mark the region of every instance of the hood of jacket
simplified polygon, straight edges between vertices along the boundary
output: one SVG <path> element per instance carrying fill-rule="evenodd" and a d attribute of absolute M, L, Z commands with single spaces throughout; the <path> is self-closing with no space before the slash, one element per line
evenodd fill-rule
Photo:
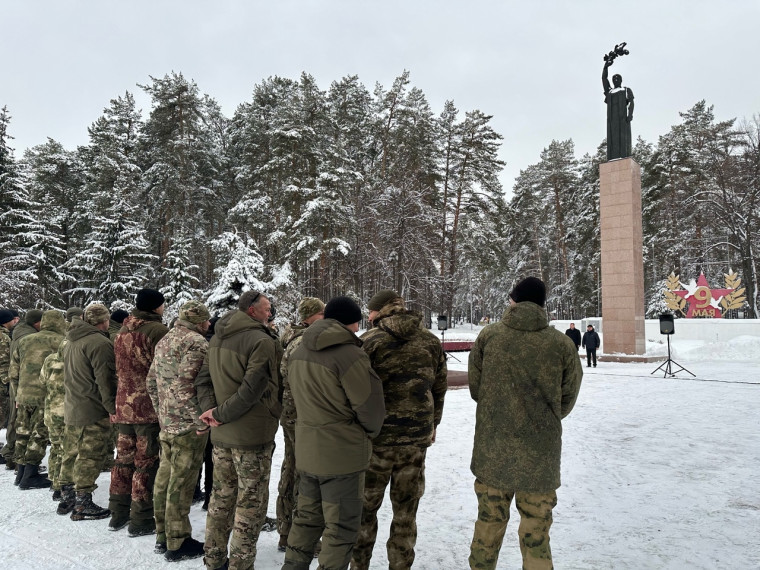
<path fill-rule="evenodd" d="M 526 301 L 511 306 L 507 308 L 502 317 L 502 323 L 510 328 L 523 331 L 537 331 L 545 328 L 549 326 L 547 314 L 545 308 L 531 302 Z"/>
<path fill-rule="evenodd" d="M 162 316 L 154 312 L 150 312 L 134 309 L 129 317 L 126 317 L 121 328 L 127 331 L 134 331 L 147 322 L 162 322 Z"/>
<path fill-rule="evenodd" d="M 104 332 L 92 325 L 83 321 L 82 321 L 80 325 L 79 322 L 76 326 L 70 327 L 67 334 L 67 338 L 71 341 L 76 341 L 93 334 L 99 334 L 108 337 L 107 332 Z"/>
<path fill-rule="evenodd" d="M 376 316 L 373 322 L 375 326 L 396 338 L 403 340 L 409 340 L 420 330 L 422 321 L 422 315 L 416 312 L 408 311 L 402 306 L 391 304 L 382 308 Z"/>
<path fill-rule="evenodd" d="M 55 332 L 65 336 L 67 329 L 66 322 L 63 313 L 57 310 L 50 310 L 43 313 L 40 324 L 40 331 L 46 330 Z"/>
<path fill-rule="evenodd" d="M 295 339 L 303 334 L 308 327 L 309 326 L 301 323 L 291 323 L 285 330 L 281 336 L 280 340 L 283 347 L 285 348 Z"/>
<path fill-rule="evenodd" d="M 345 344 L 353 344 L 357 346 L 361 346 L 362 342 L 357 336 L 338 321 L 334 319 L 322 319 L 309 326 L 304 333 L 302 342 L 309 350 L 320 351 L 332 347 Z"/>
<path fill-rule="evenodd" d="M 244 331 L 253 330 L 259 330 L 264 331 L 270 336 L 274 336 L 269 328 L 259 321 L 252 318 L 242 311 L 238 310 L 233 310 L 224 315 L 215 325 L 215 335 L 223 340 Z"/>

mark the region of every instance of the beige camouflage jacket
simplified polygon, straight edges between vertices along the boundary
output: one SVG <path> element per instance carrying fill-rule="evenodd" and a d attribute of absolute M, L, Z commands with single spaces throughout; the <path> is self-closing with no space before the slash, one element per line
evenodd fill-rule
<path fill-rule="evenodd" d="M 154 408 L 157 412 L 161 429 L 169 434 L 180 435 L 206 426 L 198 418 L 201 413 L 194 385 L 194 381 L 201 367 L 207 351 L 208 341 L 200 334 L 192 323 L 182 320 L 178 320 L 168 334 L 159 341 L 155 349 L 155 355 L 146 379 L 146 387 Z"/>
<path fill-rule="evenodd" d="M 40 382 L 44 386 L 45 392 L 44 422 L 48 429 L 55 429 L 50 426 L 58 426 L 62 427 L 64 423 L 64 399 L 65 395 L 63 370 L 64 366 L 63 351 L 65 346 L 68 341 L 65 338 L 61 343 L 58 350 L 45 358 L 40 374 Z"/>
<path fill-rule="evenodd" d="M 57 351 L 64 338 L 66 327 L 63 315 L 60 311 L 53 310 L 44 312 L 41 320 L 39 333 L 25 336 L 19 340 L 12 353 L 9 374 L 10 381 L 16 388 L 16 402 L 21 405 L 44 405 L 45 397 L 45 389 L 40 380 L 40 371 L 45 358 L 50 354 Z"/>

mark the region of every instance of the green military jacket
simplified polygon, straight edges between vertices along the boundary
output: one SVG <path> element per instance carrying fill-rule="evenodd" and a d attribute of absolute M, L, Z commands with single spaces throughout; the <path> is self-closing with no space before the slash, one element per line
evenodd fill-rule
<path fill-rule="evenodd" d="M 485 484 L 504 491 L 541 493 L 553 491 L 560 486 L 560 466 L 562 435 L 561 421 L 573 408 L 580 388 L 583 372 L 575 345 L 569 337 L 549 326 L 545 309 L 531 302 L 522 302 L 507 308 L 501 321 L 482 329 L 469 356 L 469 387 L 472 398 L 477 402 L 475 435 L 471 466 L 472 473 Z"/>
<path fill-rule="evenodd" d="M 44 405 L 45 397 L 45 389 L 40 379 L 40 372 L 45 358 L 52 353 L 57 351 L 66 331 L 66 324 L 63 314 L 56 310 L 50 310 L 43 314 L 40 324 L 40 332 L 24 336 L 18 341 L 12 354 L 9 370 L 9 377 L 16 390 L 16 402 L 21 405 L 38 406 Z"/>
<path fill-rule="evenodd" d="M 106 334 L 87 322 L 80 322 L 71 326 L 67 335 L 68 341 L 64 349 L 64 376 L 65 394 L 64 411 L 65 425 L 84 426 L 91 425 L 115 413 L 115 401 L 117 384 L 113 344 Z"/>
<path fill-rule="evenodd" d="M 386 415 L 381 432 L 373 442 L 374 446 L 388 446 L 411 445 L 427 448 L 432 442 L 433 430 L 441 421 L 447 385 L 447 369 L 445 356 L 440 339 L 421 326 L 422 315 L 405 310 L 403 306 L 386 305 L 373 320 L 374 327 L 362 336 L 363 348 L 370 358 L 371 365 L 382 381 L 385 401 Z"/>
<path fill-rule="evenodd" d="M 40 380 L 45 389 L 45 397 L 44 422 L 48 429 L 53 429 L 57 426 L 63 426 L 64 422 L 64 400 L 65 396 L 64 381 L 64 361 L 63 354 L 65 346 L 68 342 L 65 338 L 61 343 L 58 350 L 45 358 L 40 374 Z"/>
<path fill-rule="evenodd" d="M 223 316 L 215 325 L 215 333 L 209 343 L 207 355 L 195 382 L 201 410 L 215 409 L 213 417 L 224 425 L 211 428 L 211 442 L 219 447 L 254 450 L 273 443 L 281 411 L 281 386 L 279 373 L 282 349 L 273 332 L 262 323 L 250 317 L 243 311 L 235 310 Z"/>
<path fill-rule="evenodd" d="M 371 367 L 368 357 L 361 348 L 362 341 L 338 321 L 331 319 L 318 320 L 307 328 L 299 347 L 290 355 L 288 374 L 297 412 L 295 445 L 296 469 L 318 476 L 349 474 L 368 469 L 372 450 L 371 438 L 376 437 L 383 423 L 385 411 L 381 381 Z"/>
<path fill-rule="evenodd" d="M 195 379 L 202 365 L 207 352 L 208 342 L 197 330 L 196 325 L 184 320 L 177 320 L 173 328 L 156 345 L 154 358 L 146 379 L 147 390 L 157 414 L 161 430 L 169 434 L 180 435 L 198 429 L 205 428 L 205 424 L 198 419 L 201 413 L 194 385 Z"/>

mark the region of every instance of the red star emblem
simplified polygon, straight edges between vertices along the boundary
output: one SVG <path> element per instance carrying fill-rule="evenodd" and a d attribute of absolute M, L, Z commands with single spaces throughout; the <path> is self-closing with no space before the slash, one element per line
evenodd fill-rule
<path fill-rule="evenodd" d="M 676 290 L 672 292 L 687 301 L 688 307 L 687 318 L 700 317 L 705 317 L 722 318 L 719 301 L 725 296 L 733 292 L 733 289 L 710 289 L 707 280 L 702 272 L 695 284 L 693 280 L 685 290 Z"/>

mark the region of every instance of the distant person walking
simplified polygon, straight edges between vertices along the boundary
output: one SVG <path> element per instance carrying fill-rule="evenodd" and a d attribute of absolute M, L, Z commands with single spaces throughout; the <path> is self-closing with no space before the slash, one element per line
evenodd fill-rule
<path fill-rule="evenodd" d="M 596 352 L 600 345 L 600 338 L 592 325 L 588 325 L 587 330 L 583 335 L 582 346 L 586 348 L 587 362 L 587 367 L 591 367 L 593 362 L 593 367 L 597 367 L 597 357 Z"/>
<path fill-rule="evenodd" d="M 576 329 L 575 324 L 571 322 L 568 329 L 564 332 L 574 343 L 576 347 L 576 352 L 580 348 L 581 342 L 581 335 L 580 330 Z"/>
<path fill-rule="evenodd" d="M 582 368 L 572 342 L 564 335 L 549 325 L 545 307 L 545 285 L 540 279 L 530 277 L 518 283 L 510 294 L 510 304 L 500 322 L 482 329 L 469 356 L 469 386 L 472 398 L 477 402 L 475 431 L 471 470 L 476 478 L 474 486 L 478 501 L 478 518 L 475 525 L 469 560 L 470 569 L 495 569 L 508 521 L 511 502 L 515 499 L 520 518 L 518 532 L 524 568 L 528 570 L 550 570 L 553 566 L 549 536 L 553 510 L 557 501 L 556 490 L 560 485 L 560 463 L 562 439 L 561 420 L 573 409 L 581 384 Z"/>

